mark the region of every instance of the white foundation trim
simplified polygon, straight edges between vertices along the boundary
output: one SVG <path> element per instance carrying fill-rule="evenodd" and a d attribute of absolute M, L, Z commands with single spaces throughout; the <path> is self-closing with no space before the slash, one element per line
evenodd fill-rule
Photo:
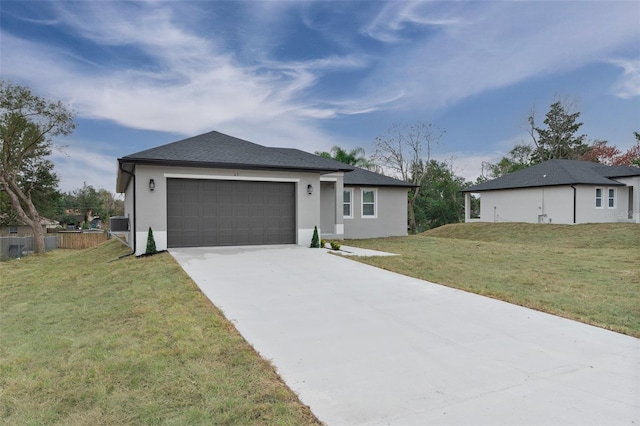
<path fill-rule="evenodd" d="M 314 229 L 310 228 L 311 229 L 298 229 L 298 240 L 297 244 L 300 246 L 309 247 L 311 243 L 312 238 Z M 318 232 L 320 233 L 320 229 Z"/>

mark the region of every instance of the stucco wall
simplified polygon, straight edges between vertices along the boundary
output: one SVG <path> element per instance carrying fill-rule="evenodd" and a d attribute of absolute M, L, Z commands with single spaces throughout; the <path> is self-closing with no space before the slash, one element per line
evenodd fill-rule
<path fill-rule="evenodd" d="M 336 181 L 320 182 L 320 201 L 321 205 L 320 226 L 320 231 L 322 235 L 331 235 L 335 234 L 336 216 L 336 206 L 337 202 L 336 197 Z"/>
<path fill-rule="evenodd" d="M 157 249 L 164 251 L 167 247 L 167 234 L 166 179 L 173 178 L 273 181 L 294 182 L 296 187 L 297 206 L 296 210 L 297 244 L 306 245 L 310 244 L 314 226 L 320 226 L 320 174 L 316 173 L 230 169 L 191 168 L 181 167 L 168 167 L 141 165 L 137 165 L 135 170 L 136 176 L 136 214 L 135 229 L 137 241 L 136 246 L 136 255 L 143 254 L 145 250 L 148 230 L 150 226 L 153 231 Z M 125 215 L 129 215 L 133 227 L 132 183 L 125 194 Z M 149 185 L 150 178 L 155 181 L 155 190 L 150 192 Z M 313 194 L 308 194 L 307 187 L 310 183 L 314 189 Z"/>
<path fill-rule="evenodd" d="M 485 222 L 520 222 L 537 223 L 541 222 L 548 223 L 573 223 L 573 189 L 567 185 L 558 187 L 530 188 L 482 192 L 481 197 L 481 210 L 480 221 Z"/>
<path fill-rule="evenodd" d="M 129 220 L 129 232 L 127 233 L 126 240 L 130 247 L 133 248 L 134 218 L 135 220 L 134 209 L 134 190 L 133 177 L 129 182 L 125 192 L 124 205 L 124 214 Z"/>
<path fill-rule="evenodd" d="M 561 186 L 490 191 L 481 193 L 481 209 L 480 222 L 514 222 L 570 224 L 574 223 L 574 190 L 570 185 Z M 602 186 L 602 207 L 598 208 L 595 203 L 596 187 L 588 185 L 577 185 L 575 191 L 576 214 L 575 223 L 591 223 L 624 222 L 628 221 L 629 211 L 636 212 L 640 211 L 640 178 L 625 178 L 617 180 L 628 185 L 633 185 L 633 199 L 630 207 L 629 202 L 629 194 L 630 188 L 618 186 L 612 187 Z M 616 191 L 615 204 L 612 208 L 608 206 L 608 193 L 609 187 Z M 633 220 L 640 224 L 640 214 L 633 213 Z"/>
<path fill-rule="evenodd" d="M 391 236 L 402 236 L 407 235 L 407 188 L 377 187 L 379 188 L 363 188 L 367 190 L 372 189 L 377 189 L 377 218 L 371 218 L 362 217 L 362 187 L 355 187 L 345 186 L 344 189 L 353 189 L 353 218 L 344 218 L 344 238 L 351 239 L 373 238 Z"/>

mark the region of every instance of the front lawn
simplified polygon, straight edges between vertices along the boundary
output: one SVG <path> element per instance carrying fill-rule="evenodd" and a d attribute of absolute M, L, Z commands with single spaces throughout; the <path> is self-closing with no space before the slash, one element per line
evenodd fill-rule
<path fill-rule="evenodd" d="M 396 253 L 402 256 L 359 258 L 362 262 L 407 275 L 456 288 L 492 297 L 634 336 L 640 338 L 640 226 L 635 224 L 542 225 L 473 223 L 444 226 L 415 236 L 345 241 L 349 245 Z"/>
<path fill-rule="evenodd" d="M 129 250 L 116 241 L 108 241 L 90 250 L 61 250 L 0 263 L 0 424 L 116 425 L 120 424 L 241 425 L 264 424 L 288 425 L 319 424 L 314 416 L 283 383 L 270 364 L 258 356 L 235 329 L 199 290 L 168 253 L 142 258 L 127 257 L 114 261 Z"/>

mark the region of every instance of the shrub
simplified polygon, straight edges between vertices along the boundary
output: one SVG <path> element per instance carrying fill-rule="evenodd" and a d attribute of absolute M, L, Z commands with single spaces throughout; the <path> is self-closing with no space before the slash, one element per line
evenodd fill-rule
<path fill-rule="evenodd" d="M 341 244 L 337 241 L 332 241 L 330 244 L 332 250 L 340 250 L 341 246 Z"/>
<path fill-rule="evenodd" d="M 319 248 L 320 246 L 319 241 L 319 237 L 318 233 L 317 226 L 314 226 L 314 231 L 310 247 L 313 248 Z"/>
<path fill-rule="evenodd" d="M 320 242 L 320 247 L 322 248 L 326 247 L 326 245 L 327 241 L 325 239 L 321 239 Z"/>
<path fill-rule="evenodd" d="M 147 241 L 146 249 L 145 253 L 146 255 L 150 255 L 158 253 L 153 235 L 153 233 L 151 227 L 149 227 Z"/>

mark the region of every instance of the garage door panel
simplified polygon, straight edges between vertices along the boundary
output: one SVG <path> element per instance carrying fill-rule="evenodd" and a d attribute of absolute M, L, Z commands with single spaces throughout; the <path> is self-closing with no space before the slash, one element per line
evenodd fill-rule
<path fill-rule="evenodd" d="M 296 242 L 295 221 L 295 184 L 286 182 L 265 182 L 182 179 L 167 179 L 167 203 L 168 247 L 177 247 L 239 245 L 262 244 L 290 244 Z"/>

